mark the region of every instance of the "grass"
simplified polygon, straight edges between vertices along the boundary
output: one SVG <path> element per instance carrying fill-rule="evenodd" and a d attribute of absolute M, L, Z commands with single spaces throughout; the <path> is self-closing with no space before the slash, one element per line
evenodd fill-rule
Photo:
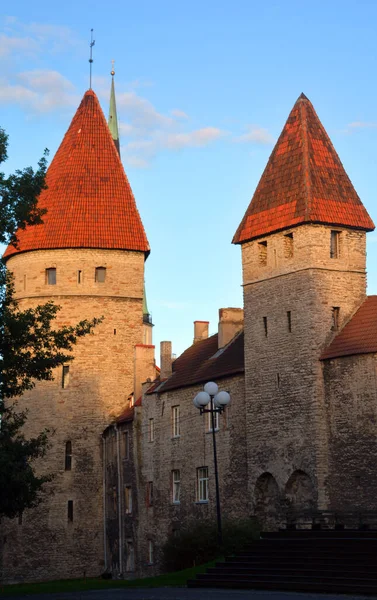
<path fill-rule="evenodd" d="M 92 590 L 114 588 L 137 587 L 147 588 L 158 587 L 179 587 L 186 586 L 187 580 L 195 577 L 197 574 L 205 572 L 207 568 L 213 566 L 216 561 L 212 561 L 202 565 L 183 570 L 148 578 L 129 580 L 106 580 L 98 578 L 93 578 L 69 580 L 65 580 L 37 583 L 14 584 L 10 585 L 0 586 L 0 596 L 17 596 L 29 594 L 37 594 L 61 592 L 70 592 Z"/>

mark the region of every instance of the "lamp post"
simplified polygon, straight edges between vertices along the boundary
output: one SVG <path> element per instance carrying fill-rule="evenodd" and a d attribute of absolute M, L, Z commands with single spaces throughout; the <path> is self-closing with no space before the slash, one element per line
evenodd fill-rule
<path fill-rule="evenodd" d="M 204 391 L 199 392 L 194 399 L 193 402 L 196 408 L 200 409 L 200 414 L 210 413 L 211 417 L 214 457 L 215 482 L 216 488 L 216 505 L 217 517 L 218 537 L 219 545 L 222 546 L 222 530 L 221 515 L 220 500 L 218 472 L 215 427 L 215 413 L 221 414 L 230 401 L 230 396 L 228 392 L 224 391 L 219 391 L 216 383 L 212 382 L 207 382 L 204 387 Z M 210 408 L 206 408 L 209 404 Z"/>

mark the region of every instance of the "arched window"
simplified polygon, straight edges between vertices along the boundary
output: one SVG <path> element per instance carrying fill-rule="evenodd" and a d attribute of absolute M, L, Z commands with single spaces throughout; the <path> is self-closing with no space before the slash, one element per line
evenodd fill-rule
<path fill-rule="evenodd" d="M 66 442 L 65 451 L 65 470 L 67 471 L 71 470 L 72 466 L 72 444 L 71 440 Z"/>
<path fill-rule="evenodd" d="M 106 278 L 106 268 L 104 267 L 97 267 L 95 270 L 95 282 L 100 283 L 104 283 Z"/>

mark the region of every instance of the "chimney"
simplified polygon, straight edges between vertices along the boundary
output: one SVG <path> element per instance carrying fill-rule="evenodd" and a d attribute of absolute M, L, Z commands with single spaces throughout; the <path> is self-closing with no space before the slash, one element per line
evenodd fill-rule
<path fill-rule="evenodd" d="M 243 329 L 243 309 L 239 308 L 223 308 L 219 310 L 218 342 L 218 348 L 222 348 L 228 344 L 234 337 L 237 333 Z"/>
<path fill-rule="evenodd" d="M 172 375 L 172 345 L 171 341 L 160 341 L 160 376 L 161 380 L 166 379 Z"/>
<path fill-rule="evenodd" d="M 151 382 L 155 380 L 156 376 L 155 358 L 154 354 L 155 346 L 139 344 L 135 346 L 134 353 L 134 401 L 136 402 L 142 394 L 142 384 L 150 379 Z"/>
<path fill-rule="evenodd" d="M 194 321 L 194 338 L 193 342 L 194 344 L 200 341 L 208 338 L 209 322 L 210 321 Z"/>

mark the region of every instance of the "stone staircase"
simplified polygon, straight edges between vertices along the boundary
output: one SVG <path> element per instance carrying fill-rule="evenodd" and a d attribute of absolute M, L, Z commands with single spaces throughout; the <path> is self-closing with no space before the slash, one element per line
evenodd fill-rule
<path fill-rule="evenodd" d="M 188 587 L 209 587 L 243 589 L 287 590 L 296 591 L 365 594 L 377 594 L 377 531 L 339 530 L 283 530 L 275 533 L 262 533 L 260 539 L 244 549 L 242 553 L 228 558 L 195 579 L 188 581 Z"/>

